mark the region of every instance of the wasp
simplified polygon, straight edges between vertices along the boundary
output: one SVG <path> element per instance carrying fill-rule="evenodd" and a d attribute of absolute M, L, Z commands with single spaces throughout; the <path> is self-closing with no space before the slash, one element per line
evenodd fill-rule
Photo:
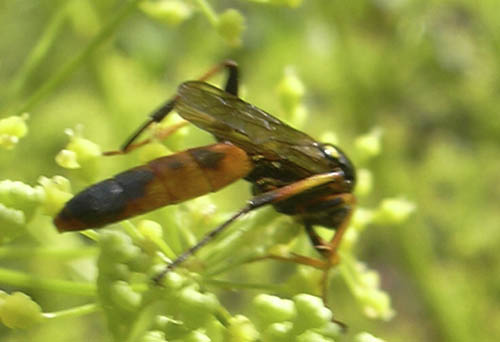
<path fill-rule="evenodd" d="M 179 203 L 220 189 L 242 178 L 250 183 L 253 196 L 238 212 L 210 232 L 196 244 L 182 254 L 154 278 L 158 283 L 167 272 L 180 264 L 219 234 L 234 221 L 250 212 L 267 205 L 272 205 L 278 212 L 289 215 L 302 224 L 312 244 L 321 257 L 317 258 L 294 255 L 289 257 L 275 256 L 270 257 L 312 266 L 324 270 L 323 283 L 323 299 L 326 305 L 326 282 L 328 270 L 339 262 L 337 251 L 355 206 L 355 197 L 352 193 L 356 182 L 355 168 L 344 152 L 334 145 L 318 142 L 306 134 L 293 128 L 271 115 L 238 97 L 238 65 L 232 61 L 225 61 L 210 70 L 198 80 L 184 82 L 178 88 L 176 94 L 155 111 L 150 116 L 125 143 L 120 150 L 106 154 L 126 153 L 148 142 L 134 143 L 147 127 L 163 120 L 173 109 L 185 120 L 212 134 L 216 141 L 213 145 L 194 148 L 152 160 L 145 165 L 137 166 L 91 186 L 74 196 L 54 219 L 54 223 L 60 232 L 81 230 L 95 228 L 148 212 L 167 205 Z M 205 82 L 209 77 L 225 68 L 229 74 L 223 90 Z M 314 230 L 315 225 L 335 230 L 333 238 L 327 242 Z"/>

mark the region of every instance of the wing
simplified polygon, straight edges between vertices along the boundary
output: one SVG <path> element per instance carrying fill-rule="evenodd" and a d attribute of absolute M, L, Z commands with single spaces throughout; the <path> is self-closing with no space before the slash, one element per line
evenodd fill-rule
<path fill-rule="evenodd" d="M 175 108 L 182 117 L 212 134 L 219 140 L 229 141 L 243 149 L 251 155 L 258 155 L 270 160 L 286 161 L 293 166 L 315 173 L 328 172 L 332 165 L 328 165 L 322 152 L 318 147 L 319 143 L 306 134 L 295 129 L 262 110 L 220 89 L 203 82 L 195 81 L 189 81 L 180 85 L 178 91 L 179 98 Z"/>

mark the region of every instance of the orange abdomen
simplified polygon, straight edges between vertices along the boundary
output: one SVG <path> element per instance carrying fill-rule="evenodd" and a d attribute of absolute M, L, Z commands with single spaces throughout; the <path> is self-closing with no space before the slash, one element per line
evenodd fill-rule
<path fill-rule="evenodd" d="M 245 151 L 229 143 L 219 143 L 213 145 L 191 149 L 171 155 L 152 160 L 146 164 L 130 169 L 111 178 L 91 186 L 73 197 L 53 221 L 59 231 L 73 231 L 99 227 L 147 212 L 171 204 L 177 203 L 215 191 L 247 175 L 253 167 L 251 160 Z"/>

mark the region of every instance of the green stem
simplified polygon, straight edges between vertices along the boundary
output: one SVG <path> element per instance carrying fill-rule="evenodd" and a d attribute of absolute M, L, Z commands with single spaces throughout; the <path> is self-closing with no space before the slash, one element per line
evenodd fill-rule
<path fill-rule="evenodd" d="M 207 18 L 209 21 L 211 25 L 216 26 L 218 22 L 218 18 L 216 13 L 211 6 L 206 0 L 196 0 L 202 12 Z"/>
<path fill-rule="evenodd" d="M 138 231 L 135 225 L 133 224 L 128 220 L 125 220 L 120 223 L 120 224 L 124 229 L 126 233 L 130 236 L 132 240 L 137 241 L 141 241 L 143 238 L 139 232 Z"/>
<path fill-rule="evenodd" d="M 100 310 L 100 306 L 94 303 L 90 303 L 92 304 L 88 304 L 69 309 L 65 310 L 63 310 L 51 313 L 45 313 L 42 315 L 46 318 L 51 319 L 55 318 L 72 317 L 77 317 L 93 313 L 99 310 Z"/>
<path fill-rule="evenodd" d="M 283 289 L 281 286 L 274 284 L 249 283 L 245 282 L 244 283 L 240 282 L 227 281 L 223 280 L 209 279 L 204 278 L 203 281 L 206 284 L 216 286 L 221 288 L 236 289 L 246 289 L 263 290 L 276 293 L 282 293 Z"/>
<path fill-rule="evenodd" d="M 134 224 L 132 224 L 129 220 L 121 221 L 121 225 L 126 232 L 132 239 L 135 242 L 139 245 L 143 244 L 146 238 L 143 235 Z M 147 238 L 152 242 L 159 248 L 161 252 L 165 254 L 170 260 L 174 260 L 176 257 L 176 255 L 172 249 L 168 245 L 161 237 L 156 238 L 152 236 Z"/>
<path fill-rule="evenodd" d="M 92 229 L 90 229 L 88 230 L 80 231 L 79 233 L 82 235 L 95 242 L 98 242 L 99 240 L 99 233 Z"/>
<path fill-rule="evenodd" d="M 74 71 L 78 69 L 83 62 L 96 50 L 98 46 L 111 36 L 118 26 L 136 7 L 141 0 L 129 0 L 126 4 L 119 9 L 114 17 L 110 19 L 110 20 L 82 51 L 66 64 L 52 77 L 45 82 L 26 102 L 23 106 L 17 110 L 17 114 L 19 115 L 30 110 L 41 100 L 51 92 L 71 75 Z"/>
<path fill-rule="evenodd" d="M 17 73 L 7 92 L 7 98 L 18 96 L 20 92 L 24 89 L 26 82 L 32 73 L 39 65 L 46 55 L 50 47 L 52 46 L 65 18 L 67 7 L 63 5 L 53 16 L 49 22 L 45 30 L 32 50 L 23 65 Z"/>
<path fill-rule="evenodd" d="M 97 255 L 98 249 L 94 247 L 72 248 L 51 248 L 41 247 L 37 248 L 25 247 L 0 247 L 0 259 L 14 259 L 30 257 L 52 257 L 68 259 L 86 256 L 92 256 Z"/>
<path fill-rule="evenodd" d="M 82 296 L 95 296 L 96 292 L 96 288 L 95 284 L 62 280 L 56 279 L 45 278 L 28 274 L 21 272 L 0 268 L 0 283 L 18 287 L 31 288 L 51 291 L 61 293 Z"/>
<path fill-rule="evenodd" d="M 263 253 L 257 251 L 253 251 L 252 253 L 240 256 L 236 256 L 229 261 L 231 262 L 225 262 L 215 263 L 215 267 L 209 267 L 213 264 L 209 263 L 207 266 L 207 270 L 202 274 L 207 277 L 213 277 L 240 267 L 245 264 L 252 263 L 260 257 L 262 257 Z"/>

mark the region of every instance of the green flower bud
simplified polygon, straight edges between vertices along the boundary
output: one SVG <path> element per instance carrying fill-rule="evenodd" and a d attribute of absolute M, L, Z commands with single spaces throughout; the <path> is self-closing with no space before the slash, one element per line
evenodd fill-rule
<path fill-rule="evenodd" d="M 137 230 L 140 236 L 139 240 L 142 248 L 150 255 L 154 254 L 159 250 L 165 254 L 167 258 L 174 259 L 176 258 L 176 255 L 171 248 L 165 241 L 163 238 L 163 230 L 162 226 L 158 223 L 154 221 L 150 220 L 141 220 L 137 226 Z"/>
<path fill-rule="evenodd" d="M 11 208 L 9 208 L 0 203 L 0 222 L 4 221 L 7 226 L 9 223 L 15 225 L 20 226 L 24 225 L 26 220 L 25 217 L 24 213 L 22 211 Z"/>
<path fill-rule="evenodd" d="M 296 316 L 296 312 L 294 302 L 290 300 L 286 299 L 282 299 L 278 297 L 265 294 L 260 294 L 254 298 L 253 303 L 253 307 L 262 325 L 266 326 L 276 322 L 280 322 L 292 320 Z"/>
<path fill-rule="evenodd" d="M 70 150 L 64 149 L 63 149 L 56 155 L 55 159 L 56 163 L 64 168 L 69 169 L 77 169 L 81 167 L 82 166 L 78 163 L 77 156 L 76 152 Z"/>
<path fill-rule="evenodd" d="M 133 290 L 127 282 L 123 281 L 115 281 L 111 287 L 111 298 L 114 304 L 118 307 L 122 309 L 127 311 L 132 312 L 138 309 L 140 305 L 142 300 L 142 296 L 138 293 Z"/>
<path fill-rule="evenodd" d="M 5 206 L 22 210 L 26 215 L 31 217 L 38 204 L 44 200 L 44 192 L 42 188 L 37 186 L 33 187 L 24 183 L 18 181 L 4 180 L 0 182 L 0 203 L 4 204 Z"/>
<path fill-rule="evenodd" d="M 325 307 L 321 299 L 321 298 L 307 294 L 300 294 L 292 298 L 295 303 L 297 313 L 297 317 L 294 321 L 300 332 L 300 329 L 304 330 L 309 329 L 318 328 L 326 324 L 331 321 L 332 317 L 332 313 L 329 309 Z"/>
<path fill-rule="evenodd" d="M 151 330 L 153 331 L 148 331 L 142 338 L 140 341 L 143 342 L 167 342 L 165 336 L 164 332 L 156 330 Z"/>
<path fill-rule="evenodd" d="M 358 297 L 361 302 L 362 302 L 364 311 L 366 316 L 372 318 L 376 319 L 389 320 L 394 316 L 394 312 L 391 307 L 391 303 L 390 298 L 387 293 L 384 292 L 377 289 L 373 289 L 372 291 L 368 291 L 361 293 Z"/>
<path fill-rule="evenodd" d="M 358 262 L 351 256 L 349 254 L 341 253 L 342 262 L 339 266 L 340 271 L 352 293 L 362 306 L 365 314 L 369 317 L 387 320 L 393 317 L 394 312 L 391 306 L 390 297 L 384 292 L 379 289 L 380 283 L 379 277 L 377 273 L 369 269 L 362 263 Z"/>
<path fill-rule="evenodd" d="M 366 169 L 358 169 L 356 173 L 357 175 L 356 189 L 355 190 L 356 194 L 360 197 L 362 197 L 366 196 L 372 192 L 373 186 L 373 177 L 372 172 Z"/>
<path fill-rule="evenodd" d="M 4 292 L 0 301 L 0 320 L 8 327 L 12 329 L 24 329 L 28 328 L 34 324 L 39 323 L 43 318 L 42 312 L 40 306 L 24 293 L 19 292 L 15 292 L 12 294 L 6 296 Z"/>
<path fill-rule="evenodd" d="M 43 202 L 43 209 L 46 214 L 52 216 L 59 212 L 64 205 L 72 196 L 71 191 L 70 184 L 69 180 L 61 176 L 55 176 L 51 178 L 43 177 L 43 176 L 38 179 L 38 182 L 42 187 L 45 193 L 45 198 Z"/>
<path fill-rule="evenodd" d="M 296 342 L 334 342 L 334 340 L 326 337 L 316 332 L 311 330 L 308 330 L 296 337 Z"/>
<path fill-rule="evenodd" d="M 380 154 L 381 150 L 381 145 L 382 129 L 376 128 L 369 133 L 359 137 L 356 139 L 355 144 L 356 147 L 364 158 L 368 159 L 376 156 Z"/>
<path fill-rule="evenodd" d="M 194 331 L 193 331 L 187 335 L 188 336 L 184 339 L 183 340 L 187 342 L 211 342 L 211 340 L 207 335 L 202 332 L 198 330 Z"/>
<path fill-rule="evenodd" d="M 89 140 L 79 136 L 73 136 L 67 147 L 68 150 L 76 153 L 78 161 L 82 163 L 95 158 L 101 156 L 101 150 L 100 146 L 93 142 Z"/>
<path fill-rule="evenodd" d="M 245 19 L 242 14 L 238 11 L 234 9 L 228 9 L 219 16 L 216 29 L 220 36 L 222 36 L 228 44 L 233 46 L 237 46 L 241 44 L 241 38 L 242 32 L 245 28 Z"/>
<path fill-rule="evenodd" d="M 355 212 L 354 213 L 351 224 L 356 230 L 361 231 L 370 223 L 373 221 L 374 217 L 374 211 L 370 209 L 362 208 L 357 208 Z"/>
<path fill-rule="evenodd" d="M 399 224 L 407 220 L 409 216 L 416 208 L 415 204 L 405 199 L 399 198 L 389 198 L 383 200 L 380 206 L 377 210 L 375 214 L 374 221 L 379 224 Z"/>
<path fill-rule="evenodd" d="M 205 333 L 210 339 L 211 342 L 228 342 L 226 337 L 227 331 L 226 327 L 219 320 L 215 318 L 211 318 L 208 322 L 204 327 Z"/>
<path fill-rule="evenodd" d="M 191 286 L 182 290 L 180 294 L 180 299 L 185 306 L 185 307 L 198 313 L 199 314 L 202 312 L 207 312 L 212 313 L 218 308 L 219 304 L 217 297 L 211 293 L 207 293 L 205 294 L 198 291 Z"/>
<path fill-rule="evenodd" d="M 66 129 L 66 134 L 69 136 L 70 140 L 65 149 L 60 152 L 56 157 L 56 163 L 62 167 L 73 169 L 81 169 L 80 173 L 85 179 L 92 180 L 97 175 L 99 166 L 97 160 L 102 154 L 100 146 L 87 139 L 82 137 L 81 128 L 78 127 L 76 132 L 70 129 Z"/>
<path fill-rule="evenodd" d="M 229 322 L 229 326 L 226 334 L 227 342 L 248 342 L 257 341 L 259 334 L 252 322 L 246 317 L 242 315 L 237 315 L 230 318 Z"/>
<path fill-rule="evenodd" d="M 163 233 L 162 228 L 160 224 L 154 221 L 150 220 L 141 220 L 137 226 L 137 228 L 142 235 L 146 238 L 151 240 L 155 240 L 159 238 L 162 238 Z"/>
<path fill-rule="evenodd" d="M 192 13 L 191 7 L 183 1 L 175 0 L 162 0 L 158 1 L 145 1 L 140 4 L 140 9 L 146 14 L 152 18 L 158 21 L 165 23 L 169 25 L 174 26 L 178 25 L 190 17 Z"/>
<path fill-rule="evenodd" d="M 26 113 L 20 116 L 11 116 L 0 120 L 0 147 L 7 149 L 12 149 L 18 142 L 20 138 L 24 137 L 27 133 L 28 129 L 26 124 L 26 120 L 30 117 Z"/>
<path fill-rule="evenodd" d="M 328 322 L 328 323 L 320 328 L 314 330 L 317 332 L 326 337 L 331 338 L 329 339 L 334 339 L 342 335 L 343 331 L 343 326 L 342 328 L 339 324 L 332 322 Z"/>
<path fill-rule="evenodd" d="M 106 258 L 100 258 L 98 264 L 99 268 L 100 278 L 105 277 L 108 279 L 116 280 L 117 279 L 128 279 L 131 273 L 129 268 L 127 264 L 112 262 L 114 261 Z"/>
<path fill-rule="evenodd" d="M 290 322 L 281 322 L 279 323 L 274 323 L 268 326 L 265 330 L 262 336 L 262 342 L 286 342 L 293 341 L 292 331 L 293 329 L 293 324 Z"/>
<path fill-rule="evenodd" d="M 305 92 L 305 88 L 302 82 L 298 77 L 294 69 L 288 66 L 285 70 L 285 74 L 278 87 L 278 91 L 280 102 L 284 109 L 286 113 L 290 114 L 294 112 L 301 102 Z"/>
<path fill-rule="evenodd" d="M 213 313 L 219 309 L 220 305 L 216 296 L 212 293 L 201 293 L 192 285 L 181 290 L 178 296 L 178 300 L 181 313 L 180 318 L 184 323 L 187 328 L 192 330 L 205 326 L 213 317 Z"/>
<path fill-rule="evenodd" d="M 116 231 L 106 231 L 102 233 L 99 243 L 101 248 L 102 254 L 111 259 L 115 262 L 123 262 L 125 263 L 139 256 L 141 252 L 139 248 L 132 244 L 131 238 L 127 235 L 123 233 Z"/>
<path fill-rule="evenodd" d="M 366 332 L 362 332 L 362 333 L 357 334 L 355 338 L 355 342 L 384 342 L 384 340 L 377 338 L 370 334 Z"/>
<path fill-rule="evenodd" d="M 180 289 L 186 283 L 186 279 L 182 276 L 175 272 L 171 271 L 166 274 L 163 279 L 162 284 L 166 289 L 175 290 Z M 162 270 L 165 266 L 166 265 L 162 265 Z"/>
<path fill-rule="evenodd" d="M 40 186 L 32 187 L 19 181 L 3 180 L 0 184 L 0 241 L 7 241 L 25 232 L 23 228 L 28 221 L 33 217 L 39 205 L 44 199 L 44 191 Z"/>

